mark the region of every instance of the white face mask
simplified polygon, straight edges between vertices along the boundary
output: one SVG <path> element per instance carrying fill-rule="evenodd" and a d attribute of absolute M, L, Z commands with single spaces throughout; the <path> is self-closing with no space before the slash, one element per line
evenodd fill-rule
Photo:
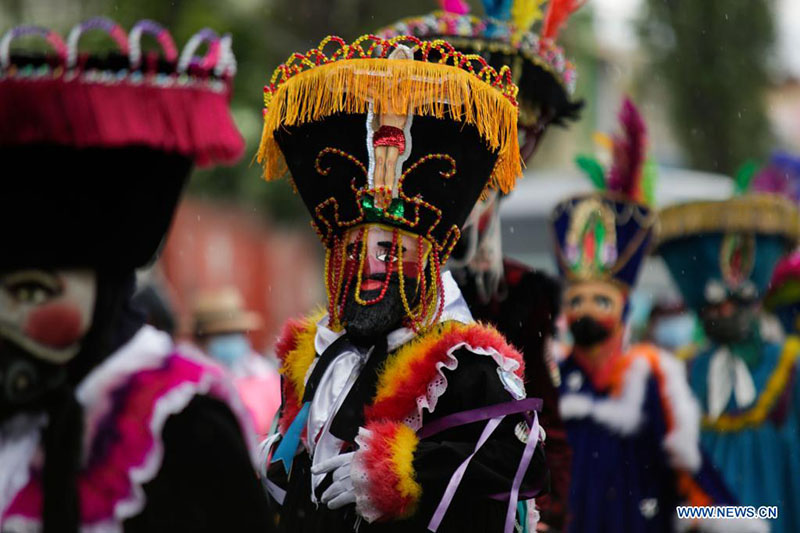
<path fill-rule="evenodd" d="M 15 344 L 32 356 L 53 364 L 62 364 L 73 358 L 80 350 L 81 342 L 89 329 L 95 305 L 97 286 L 96 274 L 90 270 L 58 270 L 54 271 L 30 269 L 0 273 L 0 337 Z"/>

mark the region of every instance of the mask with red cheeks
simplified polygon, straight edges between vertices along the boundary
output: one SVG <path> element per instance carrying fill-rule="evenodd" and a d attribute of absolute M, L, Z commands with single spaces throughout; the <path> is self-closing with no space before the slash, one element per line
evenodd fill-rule
<path fill-rule="evenodd" d="M 33 357 L 54 364 L 64 364 L 75 356 L 80 349 L 81 341 L 91 325 L 97 289 L 95 274 L 89 270 L 69 270 L 55 271 L 28 269 L 0 274 L 0 339 L 15 344 Z"/>
<path fill-rule="evenodd" d="M 565 292 L 565 315 L 576 346 L 589 347 L 602 343 L 621 329 L 627 293 L 615 285 L 610 283 L 595 281 L 588 281 L 571 284 Z"/>
<path fill-rule="evenodd" d="M 97 288 L 96 275 L 90 270 L 73 270 L 55 271 L 29 269 L 0 273 L 0 421 L 23 408 L 35 408 L 48 391 L 58 387 L 66 378 L 66 366 L 81 350 L 83 340 L 92 324 Z"/>

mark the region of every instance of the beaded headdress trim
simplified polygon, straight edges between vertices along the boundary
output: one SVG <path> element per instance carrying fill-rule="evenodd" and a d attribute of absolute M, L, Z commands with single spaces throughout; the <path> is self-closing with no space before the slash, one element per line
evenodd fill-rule
<path fill-rule="evenodd" d="M 474 126 L 490 147 L 499 153 L 489 186 L 507 193 L 512 189 L 521 169 L 517 131 L 517 90 L 507 66 L 496 72 L 481 56 L 461 54 L 445 41 L 422 41 L 414 37 L 403 36 L 387 40 L 368 34 L 349 44 L 337 37 L 327 37 L 317 47 L 304 54 L 294 54 L 276 69 L 269 83 L 264 89 L 264 128 L 257 158 L 264 166 L 264 177 L 268 180 L 277 179 L 285 173 L 285 161 L 272 133 L 282 127 L 314 122 L 337 113 L 367 113 L 372 105 L 374 113 L 413 114 L 454 120 Z M 417 59 L 387 59 L 392 50 L 403 44 L 414 47 Z M 339 47 L 329 56 L 322 51 L 331 42 Z"/>

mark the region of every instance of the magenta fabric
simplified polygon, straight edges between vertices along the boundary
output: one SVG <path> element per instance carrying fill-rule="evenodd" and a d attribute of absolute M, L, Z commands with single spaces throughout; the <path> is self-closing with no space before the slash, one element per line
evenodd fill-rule
<path fill-rule="evenodd" d="M 134 83 L 126 79 L 107 83 L 82 81 L 81 77 L 66 81 L 63 77 L 51 79 L 7 78 L 0 81 L 0 145 L 50 143 L 78 148 L 91 147 L 113 148 L 140 145 L 192 157 L 199 166 L 235 162 L 244 151 L 244 143 L 230 115 L 228 106 L 230 93 L 227 83 L 218 82 L 222 91 L 211 90 L 204 81 L 194 81 L 195 85 L 174 85 L 170 87 L 158 87 L 146 81 Z"/>
<path fill-rule="evenodd" d="M 160 367 L 142 370 L 130 374 L 125 382 L 112 387 L 106 394 L 110 407 L 104 415 L 95 421 L 89 407 L 86 418 L 93 427 L 87 428 L 87 435 L 94 435 L 86 449 L 88 458 L 78 481 L 82 525 L 88 526 L 120 520 L 120 510 L 123 506 L 128 510 L 123 518 L 135 515 L 144 503 L 141 485 L 153 478 L 160 467 L 162 452 L 161 431 L 168 416 L 181 411 L 198 394 L 208 395 L 229 403 L 237 401 L 235 391 L 225 379 L 220 369 L 192 358 L 174 353 L 165 357 Z M 33 466 L 29 483 L 17 495 L 5 513 L 5 519 L 12 517 L 35 523 L 39 523 L 42 510 L 41 470 Z"/>
<path fill-rule="evenodd" d="M 273 375 L 241 378 L 235 379 L 235 384 L 241 398 L 251 417 L 258 436 L 262 439 L 267 437 L 274 418 L 280 406 L 281 399 L 280 394 L 280 376 L 277 372 Z"/>

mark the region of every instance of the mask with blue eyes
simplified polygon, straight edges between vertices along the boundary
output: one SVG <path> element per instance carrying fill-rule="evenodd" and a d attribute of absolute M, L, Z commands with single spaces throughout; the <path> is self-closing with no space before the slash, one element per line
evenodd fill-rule
<path fill-rule="evenodd" d="M 209 355 L 219 362 L 228 367 L 232 367 L 250 353 L 252 348 L 248 339 L 243 333 L 233 333 L 213 337 L 207 343 L 206 348 Z"/>

